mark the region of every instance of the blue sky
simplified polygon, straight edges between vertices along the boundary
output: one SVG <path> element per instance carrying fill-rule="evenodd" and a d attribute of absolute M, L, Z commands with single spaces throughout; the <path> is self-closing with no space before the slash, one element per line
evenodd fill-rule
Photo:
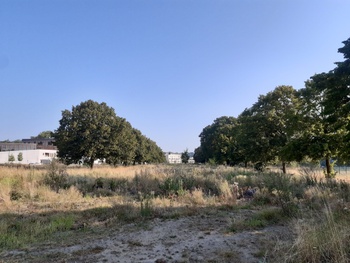
<path fill-rule="evenodd" d="M 222 116 L 237 116 L 246 108 L 255 103 L 260 94 L 265 94 L 280 85 L 291 85 L 296 89 L 303 88 L 305 82 L 311 75 L 333 69 L 335 61 L 342 61 L 343 57 L 337 51 L 350 36 L 350 1 L 330 0 L 263 0 L 105 0 L 0 0 L 0 89 L 1 93 L 0 112 L 0 140 L 29 138 L 43 131 L 57 129 L 62 111 L 89 99 L 105 103 L 115 109 L 118 116 L 125 118 L 145 135 L 153 140 L 165 151 L 192 151 L 199 146 L 199 135 L 203 128 Z"/>

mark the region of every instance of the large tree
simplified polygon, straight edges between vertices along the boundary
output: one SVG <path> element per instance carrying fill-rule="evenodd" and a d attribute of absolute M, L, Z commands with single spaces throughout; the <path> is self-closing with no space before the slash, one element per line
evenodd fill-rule
<path fill-rule="evenodd" d="M 138 130 L 137 129 L 133 129 L 133 133 L 135 134 L 137 143 L 136 145 L 134 163 L 140 163 L 138 164 L 149 163 L 162 163 L 166 161 L 165 156 L 162 150 L 155 142 L 148 138 L 144 135 Z"/>
<path fill-rule="evenodd" d="M 290 86 L 277 86 L 275 90 L 259 97 L 258 101 L 250 109 L 245 109 L 238 119 L 239 124 L 238 127 L 237 140 L 238 148 L 245 161 L 258 162 L 265 164 L 271 161 L 281 161 L 283 172 L 286 173 L 286 162 L 291 160 L 292 156 L 286 153 L 286 149 L 293 137 L 298 126 L 298 117 L 299 101 L 296 90 Z"/>
<path fill-rule="evenodd" d="M 119 164 L 128 165 L 134 162 L 135 156 L 135 151 L 137 146 L 137 142 L 135 134 L 133 133 L 133 129 L 130 123 L 123 118 L 117 117 L 115 125 L 112 127 L 111 132 L 109 152 L 108 156 L 106 156 L 106 162 L 115 165 Z"/>
<path fill-rule="evenodd" d="M 73 106 L 71 111 L 67 110 L 62 111 L 62 116 L 59 128 L 54 133 L 55 143 L 58 149 L 58 157 L 67 164 L 76 163 L 83 159 L 92 168 L 95 160 L 107 158 L 110 154 L 115 144 L 114 138 L 116 137 L 115 130 L 118 125 L 118 119 L 113 108 L 107 106 L 106 103 L 100 103 L 90 100 L 88 100 L 76 106 Z"/>
<path fill-rule="evenodd" d="M 342 145 L 340 145 L 340 155 L 345 158 L 350 159 L 350 94 L 350 38 L 342 42 L 344 46 L 338 49 L 338 52 L 343 54 L 345 60 L 342 62 L 336 62 L 336 68 L 328 73 L 329 77 L 330 84 L 326 90 L 325 107 L 325 112 L 330 115 L 329 121 L 339 130 L 343 130 L 343 138 Z"/>
<path fill-rule="evenodd" d="M 305 82 L 305 88 L 300 90 L 300 96 L 302 100 L 302 106 L 303 126 L 301 136 L 296 142 L 305 157 L 307 156 L 314 160 L 325 160 L 325 176 L 329 178 L 335 175 L 331 161 L 332 158 L 337 158 L 342 157 L 349 158 L 350 120 L 350 39 L 343 42 L 344 46 L 337 51 L 344 54 L 345 61 L 341 62 L 335 62 L 336 66 L 332 71 L 316 74 Z"/>
<path fill-rule="evenodd" d="M 214 120 L 213 124 L 206 126 L 203 130 L 199 136 L 201 145 L 200 144 L 200 149 L 196 149 L 195 153 L 196 161 L 200 160 L 199 159 L 199 152 L 204 162 L 211 160 L 218 164 L 227 164 L 232 165 L 238 162 L 239 160 L 238 152 L 236 148 L 235 129 L 237 122 L 236 118 L 232 117 L 223 116 Z"/>
<path fill-rule="evenodd" d="M 201 146 L 197 147 L 194 151 L 194 161 L 197 163 L 205 163 L 205 156 L 203 154 L 202 147 Z"/>

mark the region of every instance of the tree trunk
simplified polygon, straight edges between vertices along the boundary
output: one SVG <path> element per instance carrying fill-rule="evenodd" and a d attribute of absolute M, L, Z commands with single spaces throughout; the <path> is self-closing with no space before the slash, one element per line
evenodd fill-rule
<path fill-rule="evenodd" d="M 331 168 L 330 158 L 328 155 L 326 158 L 326 172 L 325 177 L 327 178 L 331 178 L 331 171 L 332 173 Z"/>
<path fill-rule="evenodd" d="M 90 168 L 93 169 L 94 163 L 94 159 L 90 159 L 89 164 Z"/>
<path fill-rule="evenodd" d="M 286 174 L 286 164 L 283 160 L 282 165 L 282 170 L 283 174 Z"/>

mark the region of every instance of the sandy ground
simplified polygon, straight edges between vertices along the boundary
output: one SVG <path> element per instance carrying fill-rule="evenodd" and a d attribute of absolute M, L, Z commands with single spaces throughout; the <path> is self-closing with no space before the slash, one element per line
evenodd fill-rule
<path fill-rule="evenodd" d="M 93 240 L 81 240 L 72 245 L 59 246 L 49 245 L 22 250 L 8 251 L 2 254 L 0 262 L 85 262 L 89 263 L 102 262 L 132 262 L 153 263 L 176 262 L 233 262 L 244 263 L 265 262 L 266 248 L 279 241 L 287 238 L 289 231 L 287 226 L 273 226 L 258 230 L 246 231 L 235 233 L 229 230 L 233 221 L 250 217 L 255 211 L 249 210 L 241 210 L 233 212 L 227 212 L 205 215 L 163 220 L 155 219 L 144 224 L 130 224 L 122 226 L 119 230 L 110 233 L 105 237 Z"/>

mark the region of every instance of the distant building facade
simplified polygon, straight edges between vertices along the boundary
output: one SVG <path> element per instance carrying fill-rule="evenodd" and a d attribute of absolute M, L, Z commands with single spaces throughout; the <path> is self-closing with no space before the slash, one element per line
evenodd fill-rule
<path fill-rule="evenodd" d="M 52 159 L 56 158 L 57 156 L 57 150 L 43 149 L 37 149 L 35 150 L 24 150 L 4 151 L 0 152 L 0 164 L 10 163 L 10 162 L 9 161 L 11 154 L 14 158 L 14 161 L 12 162 L 11 163 L 20 164 L 47 164 L 51 163 Z M 18 161 L 18 157 L 20 154 L 21 152 L 22 157 L 22 161 Z"/>
<path fill-rule="evenodd" d="M 177 164 L 182 163 L 181 154 L 182 153 L 177 153 L 167 152 L 165 153 L 166 161 L 169 163 L 173 164 Z"/>
<path fill-rule="evenodd" d="M 55 139 L 53 138 L 34 138 L 30 139 L 22 139 L 22 143 L 33 144 L 33 143 L 36 144 L 36 149 L 47 149 L 56 150 L 57 148 L 58 147 L 54 146 Z"/>
<path fill-rule="evenodd" d="M 37 149 L 37 144 L 35 143 L 19 143 L 3 142 L 1 143 L 0 144 L 0 152 L 7 151 L 14 151 L 29 150 L 33 150 Z"/>

